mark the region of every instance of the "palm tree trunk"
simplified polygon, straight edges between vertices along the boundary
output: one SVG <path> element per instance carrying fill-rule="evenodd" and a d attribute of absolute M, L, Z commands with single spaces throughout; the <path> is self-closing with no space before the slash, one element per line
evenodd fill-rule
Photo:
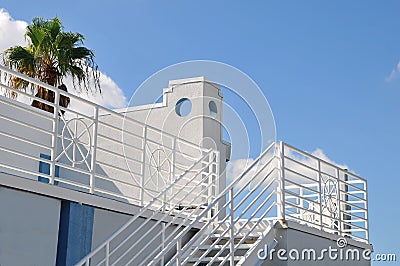
<path fill-rule="evenodd" d="M 40 86 L 37 93 L 35 96 L 44 100 L 45 101 L 53 103 L 55 102 L 55 93 L 52 91 L 48 89 L 41 87 Z M 41 109 L 50 113 L 54 113 L 54 107 L 43 102 L 41 101 L 35 100 L 32 102 L 32 106 Z M 66 96 L 60 94 L 59 105 L 66 108 L 68 106 L 70 102 L 70 98 Z M 67 92 L 67 88 L 64 83 L 58 87 L 59 89 Z M 61 110 L 61 113 L 63 114 L 66 112 L 63 110 Z"/>

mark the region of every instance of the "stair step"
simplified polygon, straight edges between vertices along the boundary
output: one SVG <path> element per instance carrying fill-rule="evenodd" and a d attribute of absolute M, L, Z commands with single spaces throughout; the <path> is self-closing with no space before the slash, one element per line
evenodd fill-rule
<path fill-rule="evenodd" d="M 231 240 L 230 236 L 226 235 L 221 236 L 220 234 L 215 234 L 209 237 L 209 242 L 210 244 L 213 243 L 218 240 L 218 243 L 216 244 L 224 244 L 229 241 Z M 241 242 L 244 244 L 252 244 L 256 242 L 259 237 L 259 235 L 254 235 L 254 234 L 246 237 L 244 241 Z M 242 239 L 242 237 L 240 236 L 236 238 L 235 237 L 234 242 L 235 244 L 239 243 Z"/>
<path fill-rule="evenodd" d="M 200 262 L 204 263 L 209 262 L 214 258 L 210 257 L 206 257 L 202 259 L 201 258 Z M 188 263 L 194 263 L 199 262 L 199 260 L 198 258 L 189 258 Z M 218 257 L 213 261 L 216 262 L 222 262 L 227 257 Z M 241 256 L 234 256 L 234 261 L 237 262 L 243 257 Z M 230 258 L 229 258 L 225 261 L 229 262 L 230 260 Z"/>
<path fill-rule="evenodd" d="M 238 248 L 236 249 L 249 249 L 253 246 L 250 244 L 240 244 Z M 209 245 L 202 245 L 197 248 L 200 250 L 206 250 L 211 246 Z M 212 248 L 215 249 L 219 250 L 224 247 L 224 245 L 216 245 Z M 225 246 L 225 248 L 229 248 L 229 246 Z"/>
<path fill-rule="evenodd" d="M 211 245 L 203 245 L 199 246 L 197 251 L 195 253 L 194 257 L 198 258 L 202 256 L 206 253 L 205 257 L 213 257 L 217 255 L 218 253 L 218 256 L 227 256 L 230 252 L 230 248 L 229 244 L 227 245 L 216 245 L 209 249 Z M 240 244 L 235 251 L 235 256 L 241 256 L 245 255 L 248 250 L 252 247 L 252 244 Z"/>

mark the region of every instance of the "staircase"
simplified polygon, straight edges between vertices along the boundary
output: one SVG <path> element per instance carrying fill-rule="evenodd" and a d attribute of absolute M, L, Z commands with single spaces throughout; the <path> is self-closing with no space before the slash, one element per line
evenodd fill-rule
<path fill-rule="evenodd" d="M 181 208 L 182 201 L 191 198 L 192 191 L 185 191 L 178 202 L 175 197 L 177 193 L 169 197 L 170 192 L 178 190 L 175 186 L 179 180 L 185 178 L 185 174 L 156 197 L 125 225 L 99 247 L 84 258 L 76 265 L 204 265 L 242 265 L 247 258 L 253 256 L 258 245 L 265 242 L 266 237 L 278 215 L 277 192 L 279 170 L 277 172 L 275 150 L 275 143 L 267 148 L 243 173 L 230 184 L 217 196 L 208 196 L 208 204 L 189 207 L 192 202 L 186 202 L 185 207 Z M 211 164 L 219 165 L 215 154 L 210 158 L 208 154 L 192 166 L 190 170 L 196 169 L 196 165 L 204 166 L 186 183 L 196 182 L 198 186 L 203 185 L 202 193 L 209 191 L 209 187 L 203 184 L 215 184 L 216 180 L 211 183 L 207 182 L 209 175 L 214 173 L 204 173 L 205 169 L 212 169 Z M 143 212 L 154 210 L 154 204 L 167 196 L 164 204 L 160 205 L 155 213 L 138 227 L 136 222 Z M 140 229 L 147 228 L 155 218 L 166 230 L 149 238 L 155 226 L 145 231 Z M 149 246 L 154 239 L 164 233 L 162 243 L 149 250 Z M 197 180 L 200 175 L 203 179 Z M 173 216 L 172 220 L 165 222 Z M 129 247 L 123 246 L 129 243 Z M 128 230 L 129 234 L 123 233 Z M 129 240 L 138 239 L 134 242 Z M 126 236 L 121 239 L 122 234 Z M 98 256 L 103 256 L 99 260 Z"/>
<path fill-rule="evenodd" d="M 302 225 L 364 243 L 369 243 L 368 228 L 367 181 L 339 167 L 284 143 L 273 143 L 223 190 L 218 185 L 220 159 L 217 151 L 201 149 L 199 155 L 179 154 L 178 148 L 186 145 L 193 148 L 193 144 L 140 122 L 86 101 L 1 66 L 0 72 L 55 92 L 56 98 L 66 96 L 88 107 L 90 111 L 84 114 L 72 109 L 67 109 L 56 104 L 48 103 L 55 106 L 54 114 L 46 114 L 31 110 L 30 106 L 18 105 L 7 99 L 0 99 L 3 105 L 13 107 L 13 111 L 20 112 L 19 117 L 36 116 L 43 118 L 49 128 L 41 128 L 6 114 L 0 115 L 2 119 L 24 128 L 20 136 L 2 129 L 0 134 L 23 144 L 21 150 L 16 150 L 14 142 L 5 143 L 0 149 L 12 161 L 0 164 L 0 168 L 29 179 L 38 180 L 38 176 L 46 179 L 49 184 L 121 200 L 143 207 L 124 225 L 75 265 L 259 265 L 257 253 L 263 246 L 272 247 L 277 244 L 273 229 L 277 222 L 290 220 Z M 109 129 L 120 129 L 114 125 L 117 121 L 127 123 L 142 132 L 129 132 L 129 136 L 142 141 L 134 141 L 128 146 L 136 151 L 133 157 L 129 157 L 110 134 Z M 165 186 L 145 187 L 145 181 L 156 176 L 156 181 L 164 180 L 158 176 L 166 159 L 160 160 L 166 150 L 172 155 L 170 174 Z M 140 182 L 124 181 L 124 177 L 132 175 L 126 161 L 140 163 L 136 175 L 141 177 Z M 9 87 L 0 81 L 0 88 L 22 95 L 31 100 L 41 99 Z M 44 139 L 37 142 L 27 139 L 22 135 L 33 130 L 35 136 L 40 135 Z M 49 174 L 36 170 L 38 162 L 48 164 L 50 168 Z M 160 165 L 146 156 L 147 152 L 157 157 Z M 63 169 L 71 172 L 64 176 L 59 174 Z M 184 158 L 185 167 L 177 167 Z M 44 158 L 36 156 L 43 153 L 49 155 Z M 147 167 L 157 171 L 146 173 Z M 87 128 L 78 134 L 77 129 Z M 74 143 L 74 149 L 68 149 Z M 64 148 L 66 142 L 71 144 Z M 113 188 L 118 183 L 118 189 Z"/>
<path fill-rule="evenodd" d="M 280 145 L 272 144 L 218 195 L 208 195 L 206 204 L 189 207 L 191 202 L 181 207 L 182 200 L 191 199 L 192 190 L 184 192 L 178 201 L 175 193 L 166 199 L 167 204 L 162 204 L 157 211 L 137 228 L 135 222 L 143 212 L 154 210 L 154 204 L 176 189 L 174 183 L 146 206 L 122 228 L 95 250 L 82 259 L 77 265 L 201 265 L 260 265 L 263 261 L 258 258 L 258 251 L 267 246 L 269 251 L 277 245 L 274 227 L 279 223 L 289 220 L 336 235 L 345 236 L 361 242 L 368 243 L 367 219 L 360 215 L 367 217 L 366 200 L 366 182 L 354 174 L 281 142 Z M 204 166 L 186 183 L 194 182 L 203 189 L 198 193 L 205 193 L 214 182 L 207 182 L 209 176 L 216 173 L 207 173 L 211 165 L 218 165 L 217 156 L 211 151 L 192 166 L 192 170 L 200 165 Z M 154 232 L 154 226 L 144 231 L 140 229 L 149 225 L 155 219 L 164 226 L 163 233 Z M 163 235 L 161 242 L 149 250 L 150 240 L 154 241 L 155 235 Z M 121 237 L 123 231 L 129 231 L 128 237 Z M 128 248 L 120 250 L 126 243 L 130 243 Z M 133 243 L 128 239 L 139 239 Z M 185 177 L 184 173 L 177 181 Z M 94 259 L 100 255 L 102 259 Z"/>
<path fill-rule="evenodd" d="M 267 223 L 268 225 L 263 232 L 252 232 L 249 234 L 241 235 L 237 236 L 232 239 L 228 234 L 224 234 L 225 231 L 221 229 L 205 238 L 204 244 L 197 246 L 191 246 L 187 255 L 183 260 L 188 265 L 231 265 L 232 260 L 234 265 L 245 265 L 244 263 L 249 261 L 249 257 L 257 247 L 259 247 L 260 242 L 270 231 L 272 227 L 270 223 Z M 229 245 L 233 244 L 236 247 L 233 253 L 230 252 Z M 273 240 L 268 239 L 269 243 L 273 243 Z M 226 223 L 226 227 L 230 227 L 230 225 Z"/>

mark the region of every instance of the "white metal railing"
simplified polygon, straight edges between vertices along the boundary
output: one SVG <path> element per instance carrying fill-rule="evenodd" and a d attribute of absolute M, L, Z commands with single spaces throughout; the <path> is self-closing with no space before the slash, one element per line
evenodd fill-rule
<path fill-rule="evenodd" d="M 276 219 L 291 220 L 335 234 L 352 238 L 362 242 L 369 242 L 368 225 L 367 182 L 353 173 L 282 142 L 278 144 L 273 143 L 239 176 L 223 189 L 217 188 L 219 173 L 219 155 L 214 151 L 208 151 L 181 139 L 97 105 L 0 66 L 2 72 L 55 92 L 55 103 L 62 96 L 70 97 L 72 101 L 85 106 L 88 112 L 80 112 L 75 104 L 68 108 L 48 102 L 27 93 L 18 91 L 0 82 L 1 88 L 53 106 L 55 111 L 51 114 L 0 96 L 0 118 L 3 122 L 0 131 L 0 170 L 9 173 L 32 179 L 45 178 L 51 184 L 128 201 L 144 207 L 126 224 L 101 245 L 81 261 L 79 265 L 159 265 L 186 264 L 198 254 L 199 247 L 207 245 L 194 265 L 198 265 L 207 256 L 208 262 L 233 263 L 237 249 L 249 236 L 262 238 Z M 49 171 L 45 172 L 38 169 L 39 164 L 47 164 Z M 220 249 L 213 256 L 212 251 L 217 244 Z M 219 241 L 223 238 L 230 239 L 220 246 Z"/>
<path fill-rule="evenodd" d="M 0 90 L 8 93 L 13 92 L 26 99 L 28 105 L 0 95 L 0 171 L 29 179 L 40 180 L 63 187 L 103 196 L 143 206 L 157 195 L 170 184 L 178 182 L 176 179 L 184 173 L 184 177 L 174 186 L 176 190 L 180 185 L 183 191 L 189 191 L 191 187 L 183 187 L 184 183 L 198 173 L 198 168 L 186 173 L 187 168 L 204 155 L 207 150 L 189 142 L 133 119 L 31 78 L 0 65 Z M 11 78 L 19 78 L 37 88 L 41 87 L 54 92 L 55 103 L 46 101 L 27 92 L 17 90 L 9 86 L 5 80 Z M 33 99 L 52 107 L 55 112 L 51 113 L 30 106 Z M 68 108 L 58 105 L 60 97 L 69 97 L 71 102 Z M 201 189 L 195 188 L 194 195 Z M 40 167 L 49 169 L 44 171 Z"/>
<path fill-rule="evenodd" d="M 158 251 L 151 261 L 145 260 L 137 265 L 187 265 L 199 265 L 205 260 L 210 266 L 214 261 L 222 265 L 229 262 L 232 266 L 238 260 L 235 254 L 248 237 L 259 238 L 253 245 L 257 245 L 270 229 L 275 220 L 291 220 L 332 233 L 352 238 L 359 241 L 368 243 L 368 219 L 366 181 L 344 169 L 281 142 L 279 145 L 273 144 L 258 157 L 245 171 L 230 184 L 193 220 L 163 248 L 161 252 Z M 194 226 L 200 220 L 206 221 L 203 226 L 186 244 L 182 244 L 182 239 Z M 209 209 L 226 197 L 226 203 L 210 216 Z M 243 257 L 244 259 L 255 249 L 251 247 Z M 166 263 L 163 259 L 168 254 L 173 254 Z M 220 239 L 230 239 L 222 244 Z"/>
<path fill-rule="evenodd" d="M 210 188 L 216 189 L 215 185 L 218 180 L 218 174 L 213 171 L 219 164 L 219 157 L 217 152 L 210 151 L 197 162 L 187 169 L 188 172 L 201 165 L 200 169 L 188 180 L 181 186 L 179 181 L 184 180 L 185 173 L 177 179 L 176 183 L 171 184 L 146 205 L 123 226 L 104 242 L 79 262 L 75 265 L 136 265 L 140 263 L 146 263 L 166 246 L 176 234 L 184 229 L 190 222 L 198 217 L 198 214 L 208 206 L 209 202 L 214 201 L 214 196 L 210 195 L 204 198 L 203 204 L 198 204 L 194 205 L 196 200 L 192 193 L 196 188 L 201 187 L 201 192 L 206 195 Z M 207 208 L 208 216 L 217 211 L 217 205 L 212 208 Z M 152 210 L 152 212 L 147 218 L 143 218 L 143 214 Z M 197 222 L 203 222 L 207 219 L 207 215 L 197 220 Z M 191 187 L 189 191 L 185 191 L 186 186 Z M 167 255 L 166 253 L 161 259 L 163 262 Z M 212 183 L 208 181 L 212 179 Z"/>
<path fill-rule="evenodd" d="M 228 261 L 234 262 L 235 253 L 241 244 L 250 236 L 262 237 L 262 231 L 269 230 L 272 221 L 278 219 L 279 205 L 277 194 L 278 180 L 277 176 L 279 172 L 276 166 L 275 148 L 275 144 L 272 144 L 253 162 L 249 166 L 245 171 L 223 190 L 207 208 L 201 213 L 164 248 L 148 265 L 157 265 L 161 262 L 161 258 L 177 246 L 182 248 L 176 250 L 175 254 L 166 265 L 186 265 L 196 254 L 201 246 L 208 245 L 208 249 L 203 251 L 201 255 L 193 265 L 197 265 L 201 263 L 203 258 L 208 257 L 208 262 L 210 265 L 217 259 L 222 260 L 221 265 Z M 218 202 L 227 197 L 226 203 L 213 214 L 191 240 L 182 247 L 179 245 L 180 240 L 193 226 L 197 222 L 207 215 L 209 209 L 218 204 Z M 223 238 L 229 239 L 219 250 L 215 255 L 208 256 L 214 248 Z M 228 253 L 224 252 L 228 249 Z"/>
<path fill-rule="evenodd" d="M 366 180 L 346 170 L 287 144 L 281 142 L 280 149 L 280 158 L 282 177 L 281 176 L 282 198 L 283 207 L 282 212 L 283 219 L 292 220 L 332 233 L 352 238 L 358 241 L 369 243 L 368 225 L 367 183 Z"/>

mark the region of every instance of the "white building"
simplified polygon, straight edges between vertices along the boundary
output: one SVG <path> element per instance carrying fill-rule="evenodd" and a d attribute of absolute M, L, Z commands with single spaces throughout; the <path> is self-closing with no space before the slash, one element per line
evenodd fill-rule
<path fill-rule="evenodd" d="M 202 77 L 171 81 L 163 93 L 163 103 L 112 111 L 46 85 L 0 66 L 2 72 L 55 91 L 57 100 L 61 94 L 70 97 L 73 104 L 66 109 L 56 104 L 54 114 L 34 108 L 29 105 L 1 96 L 0 103 L 0 265 L 283 265 L 370 265 L 367 255 L 370 248 L 368 230 L 367 186 L 365 180 L 347 171 L 284 143 L 271 144 L 249 167 L 231 183 L 227 183 L 224 170 L 230 155 L 230 144 L 222 140 L 222 96 L 219 87 Z M 3 90 L 13 90 L 5 84 L 0 83 Z"/>

